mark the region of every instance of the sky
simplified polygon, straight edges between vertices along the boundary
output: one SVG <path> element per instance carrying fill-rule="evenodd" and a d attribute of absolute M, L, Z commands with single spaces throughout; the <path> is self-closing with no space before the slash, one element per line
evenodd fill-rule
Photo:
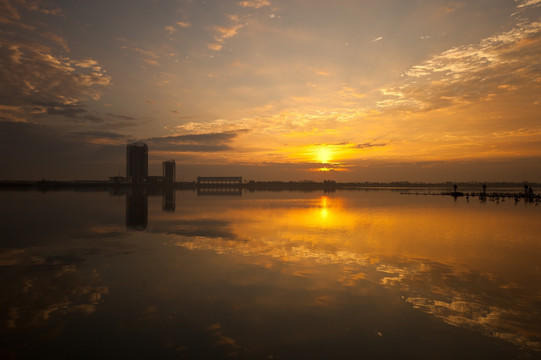
<path fill-rule="evenodd" d="M 176 159 L 178 181 L 193 181 L 198 176 L 242 176 L 248 180 L 425 181 L 541 181 L 541 0 L 482 0 L 460 1 L 430 0 L 169 0 L 92 0 L 0 0 L 0 180 L 49 179 L 102 179 L 125 174 L 126 144 L 142 140 L 149 146 L 149 174 L 161 176 L 161 161 Z"/>

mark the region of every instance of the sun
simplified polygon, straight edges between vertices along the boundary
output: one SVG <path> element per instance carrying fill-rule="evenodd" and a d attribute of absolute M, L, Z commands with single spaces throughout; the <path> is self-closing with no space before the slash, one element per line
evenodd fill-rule
<path fill-rule="evenodd" d="M 332 159 L 332 151 L 328 148 L 324 147 L 320 147 L 322 148 L 317 149 L 316 154 L 316 158 L 319 163 L 325 164 L 329 163 Z"/>

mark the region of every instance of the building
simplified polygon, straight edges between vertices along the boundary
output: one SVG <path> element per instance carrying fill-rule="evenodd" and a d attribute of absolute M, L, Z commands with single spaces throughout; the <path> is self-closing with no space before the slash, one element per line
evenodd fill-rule
<path fill-rule="evenodd" d="M 147 176 L 146 180 L 146 184 L 150 186 L 152 186 L 163 185 L 165 182 L 165 178 L 162 176 Z"/>
<path fill-rule="evenodd" d="M 197 179 L 197 186 L 200 187 L 238 187 L 242 186 L 242 177 L 202 177 L 198 176 Z"/>
<path fill-rule="evenodd" d="M 162 162 L 162 174 L 164 178 L 166 183 L 174 183 L 176 180 L 176 165 L 175 160 L 168 160 Z"/>
<path fill-rule="evenodd" d="M 131 184 L 141 184 L 145 183 L 148 176 L 148 147 L 145 143 L 138 142 L 127 145 L 126 160 L 126 177 L 131 179 Z"/>

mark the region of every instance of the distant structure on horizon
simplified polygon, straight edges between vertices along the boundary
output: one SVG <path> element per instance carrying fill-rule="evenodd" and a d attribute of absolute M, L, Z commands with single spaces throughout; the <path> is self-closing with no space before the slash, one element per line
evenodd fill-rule
<path fill-rule="evenodd" d="M 176 180 L 176 164 L 175 160 L 167 160 L 162 162 L 162 175 L 164 179 L 164 182 L 169 183 L 174 183 Z"/>
<path fill-rule="evenodd" d="M 148 146 L 144 143 L 138 142 L 136 143 L 128 144 L 126 154 L 126 177 L 131 180 L 131 184 L 141 184 L 145 183 L 148 177 Z"/>

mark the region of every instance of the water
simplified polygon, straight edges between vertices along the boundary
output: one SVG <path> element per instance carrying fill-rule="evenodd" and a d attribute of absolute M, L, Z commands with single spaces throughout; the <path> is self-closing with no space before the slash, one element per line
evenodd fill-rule
<path fill-rule="evenodd" d="M 98 358 L 249 359 L 388 359 L 405 358 L 428 359 L 541 359 L 541 205 L 510 200 L 495 201 L 424 195 L 404 195 L 394 190 L 311 192 L 264 192 L 212 195 L 178 191 L 152 195 L 144 192 L 66 191 L 50 192 L 0 191 L 2 236 L 0 244 L 0 359 L 94 359 Z"/>

